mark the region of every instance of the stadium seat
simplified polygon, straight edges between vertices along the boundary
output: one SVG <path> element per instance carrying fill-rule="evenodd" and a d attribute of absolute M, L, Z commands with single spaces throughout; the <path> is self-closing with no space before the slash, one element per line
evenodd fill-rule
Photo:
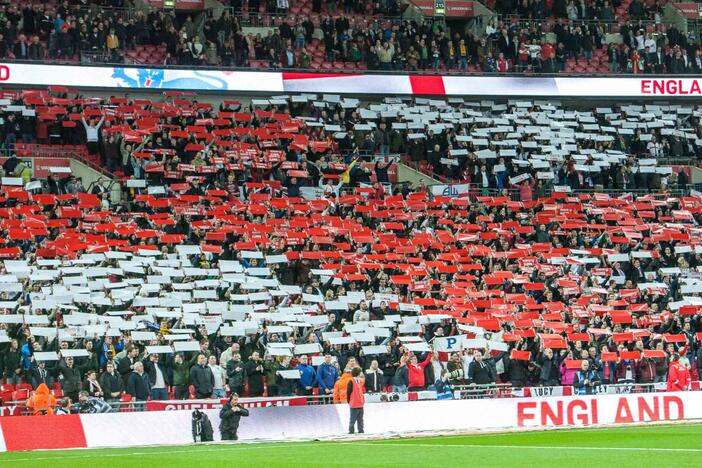
<path fill-rule="evenodd" d="M 15 390 L 12 394 L 12 401 L 23 401 L 28 399 L 30 391 L 26 389 L 22 389 L 20 390 Z"/>

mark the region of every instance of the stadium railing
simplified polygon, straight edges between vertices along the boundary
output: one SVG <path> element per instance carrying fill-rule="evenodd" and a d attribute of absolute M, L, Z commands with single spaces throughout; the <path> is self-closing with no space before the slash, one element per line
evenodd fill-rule
<path fill-rule="evenodd" d="M 555 396 L 574 396 L 579 395 L 578 390 L 571 386 L 539 387 L 514 387 L 509 384 L 487 384 L 485 385 L 461 385 L 453 387 L 453 399 L 466 400 L 471 399 L 520 398 Z M 149 409 L 149 402 L 139 401 L 120 401 L 110 402 L 114 412 L 137 412 L 182 409 L 205 409 L 204 406 L 211 408 L 217 408 L 222 404 L 220 399 L 207 399 L 205 400 L 169 400 L 161 402 L 174 407 L 162 409 Z M 240 402 L 245 406 L 257 407 L 278 406 L 314 406 L 335 404 L 331 395 L 310 395 L 308 396 L 241 398 Z M 594 395 L 609 394 L 632 394 L 662 392 L 666 392 L 666 382 L 659 383 L 628 383 L 603 385 L 596 387 L 590 394 Z M 415 397 L 409 398 L 406 393 L 404 398 L 400 398 L 400 394 L 393 392 L 385 392 L 378 394 L 367 394 L 367 400 L 374 402 L 391 403 L 401 401 L 437 400 L 435 391 L 431 390 L 413 392 Z M 2 406 L 18 408 L 13 415 L 31 415 L 25 401 L 7 401 Z M 691 391 L 700 391 L 702 382 L 698 381 L 691 384 Z M 294 399 L 296 404 L 285 403 L 285 398 Z M 305 399 L 301 404 L 296 400 Z"/>
<path fill-rule="evenodd" d="M 582 20 L 570 20 L 566 18 L 549 18 L 537 19 L 522 17 L 518 15 L 513 15 L 507 14 L 498 16 L 498 20 L 502 22 L 504 27 L 511 29 L 514 25 L 518 29 L 530 29 L 534 28 L 544 34 L 553 32 L 554 27 L 558 24 L 577 26 L 586 25 L 590 31 L 591 29 L 598 26 L 603 34 L 614 34 L 619 33 L 622 27 L 629 23 L 636 27 L 643 27 L 644 31 L 654 34 L 665 34 L 668 26 L 664 23 L 651 20 L 615 19 L 611 21 L 595 20 L 590 19 Z"/>

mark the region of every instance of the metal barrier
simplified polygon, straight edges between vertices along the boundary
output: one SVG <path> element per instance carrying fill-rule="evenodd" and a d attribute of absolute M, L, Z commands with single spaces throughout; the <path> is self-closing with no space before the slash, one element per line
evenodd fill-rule
<path fill-rule="evenodd" d="M 535 29 L 543 34 L 554 32 L 555 26 L 559 24 L 573 26 L 587 27 L 588 30 L 593 31 L 593 29 L 598 28 L 600 33 L 605 34 L 613 34 L 620 33 L 622 27 L 629 24 L 631 28 L 635 31 L 639 29 L 656 34 L 665 34 L 667 27 L 665 23 L 661 22 L 657 23 L 652 20 L 636 20 L 624 21 L 616 19 L 611 21 L 595 20 L 570 20 L 566 18 L 549 18 L 537 19 L 522 17 L 518 15 L 506 14 L 498 17 L 504 27 L 508 29 Z"/>
<path fill-rule="evenodd" d="M 498 383 L 481 385 L 459 385 L 453 387 L 454 398 L 463 400 L 472 399 L 517 398 L 559 396 L 574 396 L 579 395 L 578 390 L 571 386 L 539 387 L 514 387 L 510 384 Z M 598 386 L 588 393 L 593 395 L 610 394 L 631 394 L 661 392 L 666 392 L 667 382 L 657 383 L 631 383 L 607 384 Z M 137 402 L 114 401 L 109 403 L 112 407 L 114 412 L 138 412 L 147 411 L 145 401 Z M 281 397 L 267 397 L 251 400 L 244 398 L 240 400 L 243 405 L 248 403 L 256 407 L 276 406 Z M 30 414 L 25 401 L 6 401 L 0 408 L 14 408 L 11 415 L 16 416 Z M 305 397 L 307 406 L 314 406 L 335 404 L 331 395 L 310 395 Z M 387 398 L 379 398 L 380 402 L 415 401 L 409 399 L 393 398 L 393 395 L 400 395 L 395 392 L 382 393 Z M 700 391 L 700 381 L 692 382 L 691 391 Z M 185 403 L 194 400 L 167 400 L 172 404 Z M 221 399 L 213 399 L 210 408 L 217 408 Z M 418 395 L 422 393 L 428 394 L 434 390 L 428 390 L 424 392 L 417 392 Z M 417 400 L 429 400 L 434 398 L 423 398 L 418 396 Z M 205 409 L 200 404 L 199 409 Z M 196 404 L 204 400 L 197 400 Z"/>

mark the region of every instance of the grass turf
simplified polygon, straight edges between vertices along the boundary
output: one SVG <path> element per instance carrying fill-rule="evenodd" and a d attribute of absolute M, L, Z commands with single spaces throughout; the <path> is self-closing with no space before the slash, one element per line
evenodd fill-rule
<path fill-rule="evenodd" d="M 599 429 L 585 429 L 455 436 L 425 437 L 393 439 L 246 444 L 225 444 L 169 447 L 21 452 L 0 454 L 0 466 L 63 467 L 87 467 L 104 466 L 145 468 L 153 466 L 192 467 L 202 463 L 206 466 L 301 467 L 359 466 L 370 467 L 405 466 L 409 467 L 448 466 L 525 466 L 542 467 L 617 466 L 617 468 L 651 466 L 699 467 L 702 454 L 702 424 L 656 425 Z M 37 437 L 45 436 L 38 431 Z"/>

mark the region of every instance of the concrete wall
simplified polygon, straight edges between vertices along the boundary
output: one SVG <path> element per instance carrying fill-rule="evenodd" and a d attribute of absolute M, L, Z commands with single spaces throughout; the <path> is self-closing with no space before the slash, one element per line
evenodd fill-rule
<path fill-rule="evenodd" d="M 417 185 L 423 182 L 427 185 L 436 184 L 442 183 L 441 182 L 408 166 L 404 164 L 400 163 L 397 168 L 398 182 L 409 182 L 415 185 Z"/>
<path fill-rule="evenodd" d="M 77 178 L 81 179 L 83 186 L 87 189 L 100 178 L 104 179 L 106 186 L 113 182 L 110 191 L 110 197 L 113 202 L 117 202 L 121 200 L 121 186 L 110 178 L 91 168 L 85 164 L 77 160 L 71 159 L 70 162 L 70 167 L 73 175 Z"/>
<path fill-rule="evenodd" d="M 695 166 L 691 166 L 690 177 L 690 183 L 693 184 L 701 184 L 702 182 L 702 169 L 699 169 L 701 168 Z"/>

